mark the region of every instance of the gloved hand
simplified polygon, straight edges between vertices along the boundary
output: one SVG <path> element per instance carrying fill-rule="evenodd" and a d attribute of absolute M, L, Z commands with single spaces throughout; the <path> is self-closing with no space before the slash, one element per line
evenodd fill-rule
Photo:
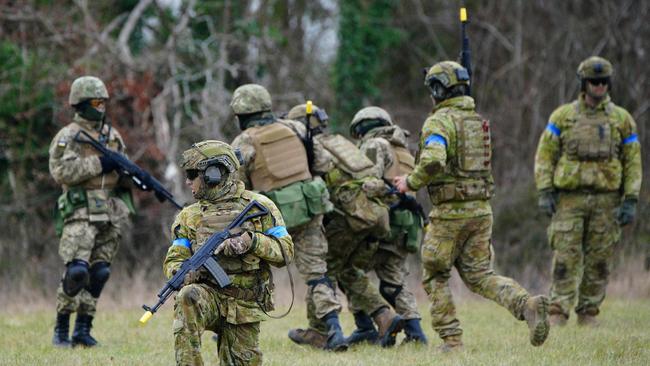
<path fill-rule="evenodd" d="M 557 201 L 556 194 L 553 189 L 544 189 L 539 192 L 538 204 L 539 210 L 548 216 L 548 217 L 552 217 L 556 210 Z"/>
<path fill-rule="evenodd" d="M 114 161 L 103 155 L 99 157 L 102 169 L 102 174 L 110 173 L 111 172 L 117 168 L 118 166 Z"/>
<path fill-rule="evenodd" d="M 186 286 L 195 283 L 199 282 L 203 277 L 201 271 L 197 270 L 193 270 L 188 272 L 185 276 L 183 280 L 183 284 Z"/>
<path fill-rule="evenodd" d="M 241 255 L 245 254 L 251 250 L 253 245 L 253 239 L 250 233 L 246 231 L 241 234 L 227 239 L 219 245 L 215 251 L 215 254 L 218 254 L 222 252 L 226 256 L 232 257 Z"/>
<path fill-rule="evenodd" d="M 617 220 L 620 226 L 624 226 L 629 224 L 633 222 L 636 214 L 636 210 L 637 200 L 632 198 L 626 198 L 618 209 L 617 216 Z"/>

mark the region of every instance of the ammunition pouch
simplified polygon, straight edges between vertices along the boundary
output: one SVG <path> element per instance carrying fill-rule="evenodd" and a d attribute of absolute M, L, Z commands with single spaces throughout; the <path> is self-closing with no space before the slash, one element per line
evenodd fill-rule
<path fill-rule="evenodd" d="M 280 189 L 263 193 L 275 203 L 284 218 L 287 230 L 307 223 L 314 217 L 331 211 L 331 205 L 329 204 L 327 187 L 323 181 L 319 179 L 296 182 Z"/>
<path fill-rule="evenodd" d="M 604 117 L 600 119 L 592 119 L 582 116 L 576 123 L 567 133 L 565 144 L 566 154 L 570 160 L 589 161 L 605 161 L 609 160 L 615 156 L 617 148 L 613 134 L 611 123 Z"/>
<path fill-rule="evenodd" d="M 431 185 L 427 187 L 432 204 L 437 205 L 441 203 L 453 201 L 461 201 L 484 200 L 490 199 L 494 193 L 494 184 L 486 180 L 467 180 L 463 180 L 435 185 Z"/>
<path fill-rule="evenodd" d="M 422 237 L 423 222 L 420 215 L 409 210 L 401 209 L 395 209 L 390 212 L 390 221 L 391 233 L 390 242 L 399 242 L 400 245 L 403 245 L 405 250 L 411 253 L 415 253 L 419 250 Z"/>
<path fill-rule="evenodd" d="M 66 219 L 73 215 L 76 210 L 87 206 L 86 192 L 83 188 L 73 187 L 58 197 L 54 213 L 55 223 L 55 230 L 58 237 L 62 236 L 63 226 Z"/>
<path fill-rule="evenodd" d="M 243 288 L 232 285 L 221 289 L 219 291 L 226 296 L 234 298 L 238 300 L 257 303 L 263 311 L 269 312 L 274 310 L 274 307 L 272 295 L 274 287 L 272 283 L 263 283 L 253 288 Z"/>

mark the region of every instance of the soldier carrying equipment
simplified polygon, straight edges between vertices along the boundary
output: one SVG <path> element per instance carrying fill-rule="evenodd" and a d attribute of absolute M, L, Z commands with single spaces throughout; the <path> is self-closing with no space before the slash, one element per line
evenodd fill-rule
<path fill-rule="evenodd" d="M 185 276 L 192 271 L 197 271 L 203 268 L 211 275 L 221 288 L 223 288 L 231 284 L 229 277 L 213 256 L 220 244 L 227 239 L 238 235 L 239 234 L 235 229 L 239 227 L 245 222 L 254 218 L 265 215 L 269 213 L 268 209 L 256 201 L 251 201 L 244 209 L 223 231 L 214 233 L 198 251 L 194 255 L 182 264 L 180 268 L 174 275 L 163 287 L 156 296 L 160 299 L 152 308 L 144 304 L 142 308 L 146 311 L 140 319 L 140 323 L 145 324 L 153 315 L 165 302 L 174 291 L 178 291 L 184 284 Z M 251 214 L 247 214 L 253 207 L 260 211 Z"/>
<path fill-rule="evenodd" d="M 153 191 L 157 199 L 161 202 L 168 201 L 174 205 L 178 209 L 184 208 L 174 200 L 172 194 L 164 188 L 162 184 L 147 172 L 122 155 L 105 147 L 84 130 L 79 130 L 74 139 L 76 142 L 89 144 L 99 152 L 103 154 L 103 158 L 108 162 L 103 164 L 110 164 L 116 167 L 116 171 L 121 175 L 130 177 L 135 185 L 142 191 Z"/>

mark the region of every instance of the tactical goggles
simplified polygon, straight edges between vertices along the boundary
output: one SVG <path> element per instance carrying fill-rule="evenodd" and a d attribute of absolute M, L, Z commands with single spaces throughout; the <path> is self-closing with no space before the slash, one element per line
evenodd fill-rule
<path fill-rule="evenodd" d="M 186 178 L 191 181 L 192 181 L 198 177 L 199 175 L 199 170 L 194 169 L 190 169 L 185 171 L 186 175 Z"/>
<path fill-rule="evenodd" d="M 105 105 L 105 101 L 104 99 L 96 98 L 94 99 L 89 99 L 88 101 L 89 105 L 93 107 L 93 108 L 97 108 Z"/>
<path fill-rule="evenodd" d="M 588 83 L 589 83 L 595 86 L 598 85 L 608 85 L 610 80 L 608 77 L 605 77 L 601 78 L 594 78 L 586 79 Z"/>

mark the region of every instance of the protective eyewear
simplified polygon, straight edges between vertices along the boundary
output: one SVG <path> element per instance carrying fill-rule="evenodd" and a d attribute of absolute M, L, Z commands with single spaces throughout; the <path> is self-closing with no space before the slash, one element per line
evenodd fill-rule
<path fill-rule="evenodd" d="M 103 99 L 89 99 L 88 102 L 93 108 L 97 108 L 105 105 L 105 100 Z"/>
<path fill-rule="evenodd" d="M 594 78 L 592 79 L 587 79 L 588 82 L 593 85 L 608 85 L 609 83 L 609 78 Z"/>
<path fill-rule="evenodd" d="M 193 169 L 189 169 L 191 170 L 186 170 L 186 178 L 191 181 L 197 178 L 199 174 L 199 170 Z"/>

